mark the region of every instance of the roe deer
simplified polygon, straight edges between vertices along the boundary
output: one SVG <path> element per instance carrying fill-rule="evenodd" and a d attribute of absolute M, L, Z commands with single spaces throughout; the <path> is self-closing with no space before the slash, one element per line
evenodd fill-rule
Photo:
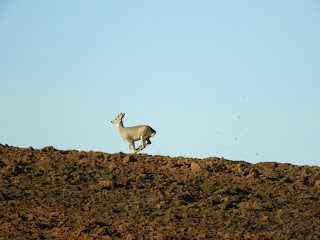
<path fill-rule="evenodd" d="M 133 149 L 135 154 L 136 153 L 140 151 L 146 147 L 146 146 L 151 144 L 151 142 L 149 138 L 155 135 L 156 131 L 150 127 L 145 125 L 140 126 L 128 127 L 124 127 L 123 124 L 122 120 L 125 115 L 124 113 L 120 113 L 115 119 L 110 122 L 114 124 L 117 126 L 117 127 L 123 140 L 129 142 L 129 149 Z M 135 146 L 135 141 L 139 141 L 137 140 L 142 140 L 142 145 L 137 148 L 136 150 Z"/>

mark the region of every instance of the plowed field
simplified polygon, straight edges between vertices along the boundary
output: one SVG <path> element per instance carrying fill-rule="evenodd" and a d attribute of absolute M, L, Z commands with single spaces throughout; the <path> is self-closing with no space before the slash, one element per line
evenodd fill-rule
<path fill-rule="evenodd" d="M 39 150 L 31 148 L 19 148 L 0 144 L 0 239 L 203 239 L 207 238 L 216 239 L 320 239 L 320 167 L 300 166 L 270 162 L 255 164 L 218 158 L 196 159 L 179 157 L 173 158 L 166 156 L 152 156 L 144 154 L 130 155 L 122 153 L 110 154 L 99 152 L 87 152 L 72 150 L 57 150 L 52 147 L 47 147 Z"/>

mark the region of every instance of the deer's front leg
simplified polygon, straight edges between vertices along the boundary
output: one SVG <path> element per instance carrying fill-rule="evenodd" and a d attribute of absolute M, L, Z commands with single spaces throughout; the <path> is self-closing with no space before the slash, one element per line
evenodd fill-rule
<path fill-rule="evenodd" d="M 131 149 L 135 150 L 135 145 L 134 141 L 130 141 L 132 142 L 129 142 L 129 149 Z"/>

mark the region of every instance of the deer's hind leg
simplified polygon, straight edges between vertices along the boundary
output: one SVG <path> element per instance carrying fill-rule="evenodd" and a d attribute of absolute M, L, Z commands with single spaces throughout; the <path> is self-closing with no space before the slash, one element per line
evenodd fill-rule
<path fill-rule="evenodd" d="M 141 146 L 139 146 L 136 150 L 135 145 L 134 141 L 133 141 L 129 143 L 129 149 L 130 149 L 134 150 L 133 154 L 135 154 L 141 150 L 142 150 Z M 132 145 L 132 149 L 131 147 Z"/>
<path fill-rule="evenodd" d="M 147 145 L 145 141 L 148 141 L 148 138 L 144 138 L 142 135 L 141 138 L 142 146 L 141 146 L 143 150 L 148 144 Z"/>
<path fill-rule="evenodd" d="M 146 139 L 142 136 L 141 135 L 141 139 L 142 145 L 141 145 L 137 148 L 137 152 L 142 150 L 143 149 L 147 146 L 145 142 Z"/>

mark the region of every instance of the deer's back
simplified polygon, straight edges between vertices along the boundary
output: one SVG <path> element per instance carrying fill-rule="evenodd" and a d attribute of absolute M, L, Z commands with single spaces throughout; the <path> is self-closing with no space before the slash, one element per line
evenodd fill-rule
<path fill-rule="evenodd" d="M 141 135 L 142 136 L 146 138 L 152 137 L 157 132 L 149 126 L 145 125 L 140 125 L 142 126 L 137 126 L 129 127 L 125 128 L 125 130 L 122 135 L 123 139 L 126 141 L 130 141 L 135 140 L 133 141 L 139 140 L 141 139 Z"/>

